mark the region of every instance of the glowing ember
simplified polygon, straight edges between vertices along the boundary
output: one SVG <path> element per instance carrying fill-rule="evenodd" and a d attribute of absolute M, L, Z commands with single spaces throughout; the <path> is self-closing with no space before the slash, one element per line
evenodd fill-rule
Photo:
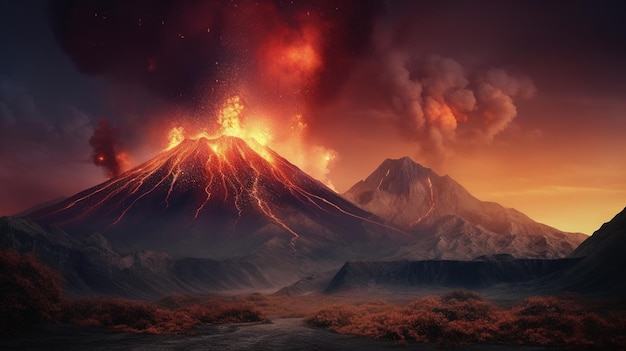
<path fill-rule="evenodd" d="M 221 130 L 224 135 L 238 136 L 243 130 L 241 126 L 240 119 L 242 113 L 244 109 L 239 97 L 235 96 L 227 100 L 226 104 L 219 114 L 218 120 L 218 124 L 221 126 Z"/>

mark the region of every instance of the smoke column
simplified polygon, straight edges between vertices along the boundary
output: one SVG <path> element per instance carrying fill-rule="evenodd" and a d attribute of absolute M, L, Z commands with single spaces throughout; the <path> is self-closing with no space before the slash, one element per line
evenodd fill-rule
<path fill-rule="evenodd" d="M 97 126 L 94 130 L 89 142 L 93 149 L 92 162 L 96 165 L 104 168 L 110 178 L 118 175 L 122 172 L 122 167 L 119 152 L 119 138 L 117 130 L 113 127 L 111 127 L 106 119 L 100 119 Z"/>

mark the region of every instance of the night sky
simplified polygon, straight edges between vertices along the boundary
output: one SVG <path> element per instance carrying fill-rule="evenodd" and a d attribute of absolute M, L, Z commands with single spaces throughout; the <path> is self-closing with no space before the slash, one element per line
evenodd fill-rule
<path fill-rule="evenodd" d="M 518 209 L 535 219 L 563 230 L 590 233 L 626 206 L 626 3 L 616 1 L 120 1 L 0 1 L 0 215 L 12 215 L 37 204 L 73 194 L 152 157 L 167 145 L 167 131 L 174 127 L 196 128 L 213 125 L 224 102 L 234 95 L 242 98 L 249 127 L 261 120 L 268 123 L 273 136 L 268 145 L 311 174 L 342 192 L 374 170 L 384 159 L 408 156 L 441 174 L 448 174 L 479 198 Z"/>

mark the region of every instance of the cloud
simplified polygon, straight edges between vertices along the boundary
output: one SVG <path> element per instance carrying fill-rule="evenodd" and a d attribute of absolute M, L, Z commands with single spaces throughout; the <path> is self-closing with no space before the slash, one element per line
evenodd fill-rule
<path fill-rule="evenodd" d="M 88 168 L 88 141 L 92 128 L 89 116 L 74 106 L 60 106 L 57 113 L 44 112 L 40 110 L 35 98 L 20 84 L 5 77 L 0 77 L 0 191 L 3 195 L 0 205 L 0 214 L 11 214 L 35 203 L 48 200 L 71 191 L 78 191 L 80 186 L 92 185 L 95 178 Z"/>

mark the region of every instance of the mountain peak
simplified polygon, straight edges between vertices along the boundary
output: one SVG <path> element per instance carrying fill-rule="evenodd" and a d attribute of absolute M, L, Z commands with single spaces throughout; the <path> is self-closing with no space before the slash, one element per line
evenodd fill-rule
<path fill-rule="evenodd" d="M 387 177 L 392 173 L 399 173 L 398 175 L 409 178 L 406 180 L 412 180 L 417 178 L 432 177 L 440 177 L 432 169 L 423 166 L 407 156 L 396 159 L 387 159 L 377 168 L 384 171 Z"/>
<path fill-rule="evenodd" d="M 454 257 L 471 258 L 484 254 L 504 253 L 519 257 L 562 257 L 570 253 L 582 240 L 580 236 L 572 234 L 567 236 L 558 230 L 533 221 L 526 216 L 514 210 L 509 210 L 495 203 L 481 201 L 473 196 L 458 183 L 448 176 L 440 176 L 432 170 L 415 162 L 408 157 L 397 159 L 386 159 L 370 176 L 356 184 L 343 195 L 366 210 L 375 214 L 392 224 L 416 233 L 421 232 L 423 237 L 430 235 L 432 240 L 427 245 L 436 247 L 432 251 L 442 255 L 450 254 Z"/>
<path fill-rule="evenodd" d="M 409 194 L 413 186 L 416 182 L 421 183 L 428 189 L 428 183 L 435 179 L 441 178 L 433 170 L 413 161 L 410 157 L 406 156 L 398 159 L 386 159 L 371 175 L 358 183 L 346 193 L 348 195 L 360 189 L 366 189 L 381 191 L 397 195 Z M 367 199 L 356 200 L 360 205 L 364 205 Z"/>

